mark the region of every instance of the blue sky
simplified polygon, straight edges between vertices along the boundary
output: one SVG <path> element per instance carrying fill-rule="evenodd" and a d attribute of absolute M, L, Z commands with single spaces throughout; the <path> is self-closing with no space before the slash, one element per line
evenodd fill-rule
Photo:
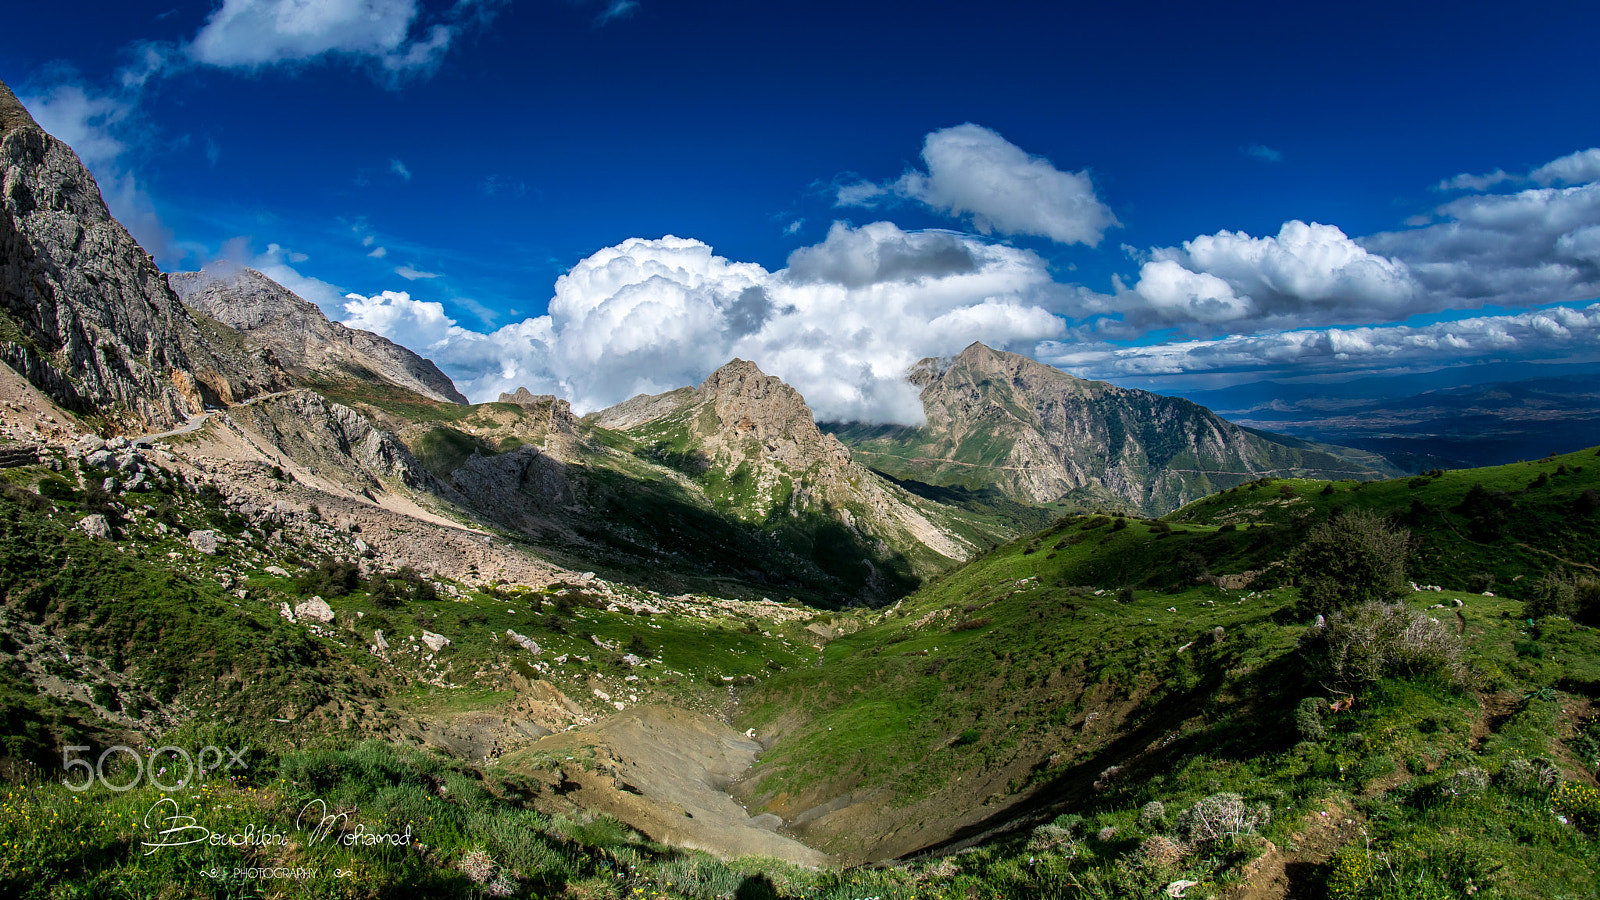
<path fill-rule="evenodd" d="M 435 359 L 475 401 L 521 384 L 593 407 L 694 381 L 737 354 L 798 385 L 823 417 L 905 421 L 918 415 L 904 367 L 980 339 L 1091 376 L 1168 392 L 1264 378 L 1387 374 L 1497 361 L 1600 361 L 1600 99 L 1587 60 L 1600 15 L 1591 4 L 1542 4 L 1536 17 L 1513 18 L 1502 4 L 1158 5 L 811 3 L 676 3 L 665 0 L 228 0 L 171 4 L 30 4 L 8 12 L 0 73 L 45 127 L 79 150 L 118 215 L 170 271 L 230 261 L 255 265 L 346 322 L 382 332 Z"/>

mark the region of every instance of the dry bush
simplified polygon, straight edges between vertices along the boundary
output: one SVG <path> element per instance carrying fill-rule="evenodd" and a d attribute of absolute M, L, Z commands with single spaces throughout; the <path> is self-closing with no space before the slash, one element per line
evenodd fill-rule
<path fill-rule="evenodd" d="M 1398 603 L 1370 601 L 1328 616 L 1325 627 L 1309 629 L 1304 642 L 1306 651 L 1329 678 L 1347 686 L 1359 686 L 1392 675 L 1438 675 L 1458 684 L 1465 681 L 1467 673 L 1464 646 L 1451 627 Z"/>
<path fill-rule="evenodd" d="M 1229 836 L 1254 834 L 1258 828 L 1270 823 L 1270 809 L 1265 803 L 1248 808 L 1240 795 L 1235 793 L 1217 793 L 1201 799 L 1177 818 L 1175 829 L 1182 840 L 1190 845 L 1201 846 L 1217 841 Z"/>

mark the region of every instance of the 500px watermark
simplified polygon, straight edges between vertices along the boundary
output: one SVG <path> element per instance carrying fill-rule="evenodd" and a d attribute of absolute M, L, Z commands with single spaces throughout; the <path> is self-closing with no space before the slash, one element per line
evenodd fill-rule
<path fill-rule="evenodd" d="M 180 791 L 197 778 L 202 781 L 214 772 L 249 768 L 243 757 L 251 747 L 238 750 L 228 747 L 205 746 L 192 756 L 186 749 L 170 745 L 153 749 L 146 758 L 133 748 L 121 744 L 106 748 L 95 763 L 74 755 L 92 749 L 88 746 L 76 745 L 63 747 L 63 770 L 68 773 L 80 768 L 85 776 L 81 781 L 63 777 L 63 784 L 71 791 L 86 791 L 97 782 L 109 790 L 117 792 L 131 790 L 146 778 L 152 786 L 165 791 Z M 105 777 L 108 759 L 114 763 L 124 756 L 133 760 L 132 778 L 125 783 L 117 783 Z M 160 779 L 169 775 L 169 766 L 175 775 L 180 760 L 184 770 L 183 776 L 171 784 L 165 783 Z M 166 756 L 171 756 L 170 764 L 165 761 Z"/>

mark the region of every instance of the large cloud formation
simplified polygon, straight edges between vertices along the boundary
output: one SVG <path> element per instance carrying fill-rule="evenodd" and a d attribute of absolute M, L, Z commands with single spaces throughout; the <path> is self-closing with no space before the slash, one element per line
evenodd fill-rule
<path fill-rule="evenodd" d="M 1332 225 L 1287 221 L 1276 236 L 1258 237 L 1224 230 L 1150 252 L 1131 288 L 1118 281 L 1113 295 L 1082 292 L 1068 314 L 1101 338 L 1136 338 L 1155 328 L 1174 328 L 1186 337 L 1201 338 L 1314 327 L 1402 321 L 1414 315 L 1497 306 L 1522 307 L 1590 300 L 1600 295 L 1600 150 L 1588 150 L 1553 161 L 1524 176 L 1457 176 L 1446 184 L 1492 186 L 1511 181 L 1570 184 L 1461 196 L 1434 208 L 1421 226 L 1353 239 Z"/>
<path fill-rule="evenodd" d="M 786 268 L 772 273 L 757 264 L 728 261 L 702 242 L 682 238 L 632 239 L 594 253 L 557 281 L 548 314 L 485 334 L 464 329 L 446 316 L 441 304 L 413 300 L 404 291 L 346 297 L 345 324 L 383 334 L 434 359 L 470 398 L 481 402 L 518 386 L 565 396 L 581 411 L 602 408 L 638 393 L 654 393 L 696 383 L 734 356 L 751 359 L 800 390 L 820 418 L 915 424 L 923 419 L 919 400 L 903 375 L 919 358 L 952 354 L 974 340 L 1024 349 L 1063 333 L 1064 322 L 1044 308 L 1052 283 L 1044 261 L 1031 252 L 989 244 L 970 236 L 940 231 L 908 232 L 882 221 L 859 228 L 836 223 L 823 243 L 796 251 Z"/>
<path fill-rule="evenodd" d="M 1358 238 L 1330 225 L 1292 220 L 1263 238 L 1225 230 L 1143 253 L 1137 277 L 1106 294 L 1056 282 L 1040 255 L 973 235 L 941 230 L 908 231 L 888 222 L 834 225 L 823 242 L 796 250 L 777 272 L 720 257 L 705 243 L 684 238 L 632 239 L 596 252 L 557 281 L 547 314 L 486 333 L 465 329 L 448 317 L 443 306 L 393 291 L 336 300 L 347 324 L 380 332 L 434 359 L 470 398 L 482 401 L 519 386 L 567 397 L 580 411 L 601 408 L 633 395 L 691 385 L 732 357 L 748 358 L 797 387 L 821 419 L 917 424 L 923 411 L 904 374 L 920 357 L 952 355 L 974 340 L 1026 353 L 1086 377 L 1159 379 L 1238 378 L 1388 372 L 1491 360 L 1534 359 L 1600 360 L 1600 304 L 1586 305 L 1600 295 L 1600 181 L 1565 183 L 1590 174 L 1587 150 L 1508 179 L 1545 186 L 1457 197 L 1432 210 L 1425 225 Z M 1528 311 L 1513 314 L 1472 315 L 1489 303 Z M 305 283 L 327 309 L 328 284 Z M 1403 324 L 1420 313 L 1445 321 Z"/>
<path fill-rule="evenodd" d="M 1097 246 L 1108 228 L 1120 226 L 1110 208 L 1099 199 L 1087 171 L 1073 173 L 1060 171 L 1046 158 L 1031 156 L 991 129 L 969 123 L 928 133 L 921 153 L 928 172 L 911 171 L 884 186 L 865 181 L 840 187 L 836 201 L 843 206 L 873 206 L 891 197 L 914 200 L 935 211 L 970 221 L 979 232 L 1046 237 L 1058 243 Z"/>

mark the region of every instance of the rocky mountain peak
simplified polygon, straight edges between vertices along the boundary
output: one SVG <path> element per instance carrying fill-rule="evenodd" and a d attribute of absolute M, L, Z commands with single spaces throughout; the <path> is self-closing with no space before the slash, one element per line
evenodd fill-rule
<path fill-rule="evenodd" d="M 525 387 L 519 386 L 515 392 L 509 393 L 502 392 L 496 402 L 516 404 L 535 417 L 545 417 L 549 426 L 560 431 L 570 434 L 577 423 L 568 401 L 549 394 L 533 394 Z"/>
<path fill-rule="evenodd" d="M 211 334 L 185 310 L 150 256 L 110 214 L 92 176 L 69 146 L 42 131 L 5 85 L 0 84 L 0 311 L 0 358 L 63 406 L 145 424 L 174 424 L 208 404 L 227 404 L 284 386 L 286 379 L 269 355 L 241 346 L 236 335 Z"/>
<path fill-rule="evenodd" d="M 173 273 L 168 278 L 174 289 L 190 308 L 202 308 L 196 304 L 215 305 L 214 298 L 225 295 L 229 307 L 226 319 L 216 316 L 244 332 L 289 317 L 325 317 L 315 305 L 303 299 L 255 269 L 222 262 L 198 272 Z M 213 293 L 205 290 L 215 286 L 221 288 Z"/>
<path fill-rule="evenodd" d="M 469 401 L 432 362 L 381 336 L 329 320 L 321 309 L 255 269 L 224 264 L 213 269 L 171 275 L 170 282 L 187 306 L 232 327 L 270 349 L 301 379 L 378 380 L 440 402 L 465 404 Z"/>
<path fill-rule="evenodd" d="M 735 359 L 717 370 L 702 383 L 698 392 L 714 411 L 722 430 L 768 443 L 778 440 L 822 441 L 822 437 L 815 425 L 811 411 L 798 391 L 777 377 L 767 375 L 753 362 Z"/>
<path fill-rule="evenodd" d="M 15 95 L 4 82 L 0 82 L 0 137 L 17 128 L 28 127 L 38 128 L 35 121 Z"/>

